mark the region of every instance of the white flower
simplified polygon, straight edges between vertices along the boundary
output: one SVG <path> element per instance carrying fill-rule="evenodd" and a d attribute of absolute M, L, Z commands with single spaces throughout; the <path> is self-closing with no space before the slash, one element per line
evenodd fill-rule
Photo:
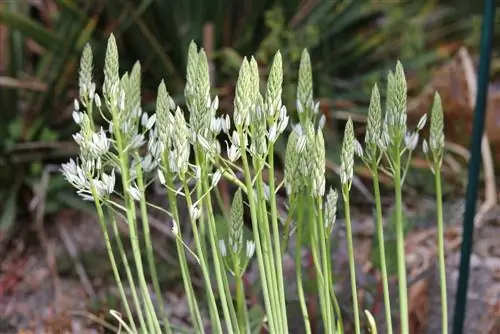
<path fill-rule="evenodd" d="M 221 253 L 222 256 L 226 256 L 227 252 L 226 246 L 224 240 L 220 239 L 218 243 L 219 249 Z"/>
<path fill-rule="evenodd" d="M 150 117 L 149 117 L 148 121 L 146 123 L 145 127 L 148 131 L 149 130 L 152 128 L 156 121 L 156 113 L 155 113 Z"/>
<path fill-rule="evenodd" d="M 314 114 L 317 114 L 319 111 L 319 107 L 320 103 L 319 101 L 315 103 L 313 110 Z"/>
<path fill-rule="evenodd" d="M 252 257 L 255 251 L 255 243 L 253 241 L 247 240 L 246 245 L 246 256 L 249 260 Z"/>
<path fill-rule="evenodd" d="M 97 156 L 101 156 L 108 152 L 110 144 L 104 131 L 102 127 L 101 127 L 99 132 L 97 133 L 93 133 L 91 137 L 91 146 L 93 153 L 97 155 Z"/>
<path fill-rule="evenodd" d="M 413 151 L 416 147 L 417 146 L 419 137 L 418 132 L 413 132 L 415 133 L 406 133 L 405 137 L 404 138 L 405 144 L 408 149 L 408 150 Z"/>
<path fill-rule="evenodd" d="M 84 114 L 83 113 L 76 110 L 74 112 L 73 110 L 72 116 L 76 124 L 81 124 L 84 118 Z"/>
<path fill-rule="evenodd" d="M 424 139 L 422 145 L 424 147 L 422 147 L 424 154 L 427 154 L 429 150 L 429 146 L 428 145 L 427 140 Z"/>
<path fill-rule="evenodd" d="M 208 152 L 210 151 L 210 146 L 208 142 L 203 136 L 199 135 L 197 135 L 197 140 L 198 142 L 202 147 L 204 149 Z"/>
<path fill-rule="evenodd" d="M 101 106 L 101 100 L 99 94 L 95 94 L 94 100 L 97 107 L 100 108 Z"/>
<path fill-rule="evenodd" d="M 201 211 L 196 205 L 192 205 L 189 211 L 190 213 L 190 217 L 192 221 L 196 221 L 201 215 Z"/>
<path fill-rule="evenodd" d="M 142 196 L 141 193 L 137 187 L 133 185 L 132 185 L 128 187 L 128 192 L 133 199 L 137 201 L 141 201 Z"/>
<path fill-rule="evenodd" d="M 423 114 L 419 121 L 417 125 L 417 129 L 420 130 L 421 130 L 425 127 L 427 120 L 427 113 Z"/>
<path fill-rule="evenodd" d="M 234 145 L 229 146 L 227 142 L 226 143 L 228 158 L 231 162 L 234 162 L 239 159 L 240 155 L 241 155 L 240 152 L 239 148 Z"/>
<path fill-rule="evenodd" d="M 326 117 L 323 113 L 320 118 L 318 123 L 318 127 L 319 129 L 323 129 L 326 123 Z"/>
<path fill-rule="evenodd" d="M 360 143 L 356 138 L 354 141 L 354 148 L 356 155 L 360 156 L 358 157 L 363 157 L 363 149 Z"/>
<path fill-rule="evenodd" d="M 218 170 L 213 174 L 212 181 L 212 187 L 215 187 L 221 178 L 222 175 L 220 171 Z"/>
<path fill-rule="evenodd" d="M 211 107 L 213 110 L 217 110 L 219 105 L 219 100 L 218 96 L 215 96 L 215 97 L 212 103 Z"/>
<path fill-rule="evenodd" d="M 143 134 L 136 134 L 132 139 L 130 142 L 129 146 L 132 150 L 136 149 L 140 147 L 144 144 L 145 141 L 144 136 Z"/>
<path fill-rule="evenodd" d="M 157 172 L 158 177 L 161 184 L 164 185 L 166 184 L 166 181 L 165 176 L 161 169 L 158 169 Z"/>
<path fill-rule="evenodd" d="M 145 111 L 142 115 L 141 120 L 141 125 L 144 126 L 145 126 L 148 121 L 148 115 Z"/>
<path fill-rule="evenodd" d="M 79 103 L 77 99 L 74 99 L 73 104 L 74 102 L 74 109 L 75 111 L 79 111 L 80 109 Z"/>
<path fill-rule="evenodd" d="M 273 143 L 274 143 L 277 137 L 277 123 L 273 123 L 269 129 L 268 132 L 267 136 L 269 141 Z"/>

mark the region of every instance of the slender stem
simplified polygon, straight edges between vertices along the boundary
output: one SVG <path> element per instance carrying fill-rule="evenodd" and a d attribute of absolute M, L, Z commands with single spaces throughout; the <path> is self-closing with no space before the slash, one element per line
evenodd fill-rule
<path fill-rule="evenodd" d="M 322 268 L 324 279 L 324 295 L 327 319 L 326 320 L 327 325 L 326 332 L 336 332 L 334 328 L 333 315 L 333 307 L 331 301 L 333 300 L 330 298 L 332 286 L 329 283 L 329 279 L 328 277 L 332 274 L 329 270 L 327 251 L 325 231 L 322 206 L 323 202 L 322 197 L 317 197 L 316 210 L 317 208 L 317 220 L 314 224 L 319 231 L 319 243 L 322 256 L 321 255 L 322 263 Z"/>
<path fill-rule="evenodd" d="M 246 322 L 247 318 L 246 302 L 244 289 L 243 278 L 243 272 L 237 272 L 235 276 L 236 284 L 236 296 L 237 310 L 238 326 L 241 333 L 245 332 L 248 327 Z M 240 255 L 234 255 L 235 268 L 239 268 L 241 264 L 240 261 Z"/>
<path fill-rule="evenodd" d="M 355 327 L 355 333 L 360 334 L 360 326 L 359 309 L 357 291 L 356 274 L 354 252 L 353 245 L 352 224 L 351 220 L 350 207 L 349 190 L 347 185 L 343 185 L 343 195 L 345 206 L 345 214 L 346 230 L 348 247 L 351 288 L 353 307 Z"/>
<path fill-rule="evenodd" d="M 149 219 L 147 211 L 147 206 L 145 196 L 146 195 L 141 164 L 137 164 L 136 168 L 137 182 L 138 187 L 141 194 L 140 208 L 146 252 L 150 275 L 155 293 L 157 297 L 161 315 L 165 329 L 168 334 L 172 333 L 170 325 L 165 309 L 163 298 L 160 287 L 153 251 L 153 248 L 150 235 L 149 223 Z"/>
<path fill-rule="evenodd" d="M 245 182 L 247 189 L 247 194 L 250 210 L 252 225 L 252 230 L 254 235 L 254 239 L 256 247 L 257 260 L 260 274 L 260 278 L 262 282 L 263 294 L 266 313 L 268 316 L 269 326 L 269 330 L 271 333 L 275 333 L 275 318 L 273 315 L 273 307 L 271 307 L 269 290 L 264 259 L 259 232 L 259 224 L 257 214 L 257 207 L 255 203 L 255 195 L 252 180 L 252 176 L 250 172 L 246 150 L 243 146 L 241 152 L 242 159 L 244 170 Z M 246 141 L 243 135 L 243 131 L 240 127 L 238 131 L 240 143 L 245 143 Z"/>
<path fill-rule="evenodd" d="M 277 328 L 277 332 L 288 332 L 284 330 L 284 323 L 286 323 L 286 315 L 282 309 L 279 296 L 276 272 L 277 265 L 274 260 L 273 248 L 272 246 L 268 215 L 263 186 L 263 181 L 261 172 L 262 168 L 260 160 L 256 165 L 257 174 L 256 178 L 257 198 L 257 204 L 259 208 L 261 224 L 258 225 L 261 229 L 262 237 L 263 252 L 265 256 L 264 258 L 268 269 L 268 275 L 270 287 L 270 291 L 272 295 L 272 303 L 275 313 Z"/>
<path fill-rule="evenodd" d="M 284 228 L 283 237 L 281 244 L 282 255 L 285 253 L 288 246 L 288 242 L 290 233 L 290 228 L 294 212 L 297 205 L 295 200 L 292 198 L 290 198 L 289 202 L 291 206 L 288 211 L 287 218 L 284 224 Z"/>
<path fill-rule="evenodd" d="M 222 332 L 222 326 L 220 320 L 219 312 L 217 307 L 210 277 L 210 273 L 207 265 L 206 256 L 203 250 L 203 246 L 201 242 L 201 237 L 196 222 L 190 219 L 193 231 L 193 235 L 196 249 L 198 254 L 199 259 L 208 299 L 209 313 L 210 311 L 213 332 L 220 333 Z M 192 199 L 190 194 L 190 190 L 188 184 L 186 180 L 183 181 L 183 186 L 185 194 L 186 203 L 188 207 L 192 207 Z"/>
<path fill-rule="evenodd" d="M 214 215 L 212 208 L 210 195 L 204 198 L 207 211 L 208 221 L 208 233 L 211 252 L 212 250 L 212 256 L 214 263 L 214 268 L 217 286 L 219 294 L 227 330 L 230 334 L 234 332 L 232 318 L 229 308 L 226 295 L 226 286 L 224 283 L 223 276 L 224 272 L 221 263 L 220 253 L 218 249 L 218 245 L 216 237 L 216 229 Z M 208 183 L 208 177 L 205 171 L 202 170 L 202 183 L 204 187 L 204 191 L 208 191 L 209 188 Z"/>
<path fill-rule="evenodd" d="M 300 306 L 304 321 L 305 330 L 306 334 L 312 334 L 311 329 L 307 305 L 305 301 L 305 297 L 303 285 L 302 274 L 302 240 L 303 218 L 304 214 L 302 205 L 299 203 L 299 209 L 297 215 L 297 228 L 295 258 L 295 266 L 296 272 L 297 288 Z"/>
<path fill-rule="evenodd" d="M 440 276 L 441 296 L 442 318 L 442 334 L 448 334 L 448 318 L 447 295 L 446 272 L 445 260 L 444 239 L 443 213 L 442 200 L 442 189 L 441 180 L 440 165 L 437 163 L 434 164 L 435 180 L 436 195 L 437 211 L 437 219 L 438 233 L 437 237 L 438 241 L 439 266 Z"/>
<path fill-rule="evenodd" d="M 131 294 L 135 304 L 137 315 L 140 321 L 140 325 L 145 332 L 145 327 L 144 318 L 141 305 L 139 300 L 132 273 L 129 264 L 125 250 L 121 239 L 120 234 L 116 220 L 112 212 L 110 215 L 111 219 L 112 228 L 118 248 L 126 274 L 129 283 Z"/>
<path fill-rule="evenodd" d="M 390 299 L 387 270 L 385 248 L 385 243 L 383 221 L 381 199 L 380 191 L 377 159 L 373 158 L 371 165 L 371 171 L 373 179 L 374 195 L 376 202 L 376 222 L 377 236 L 380 259 L 383 290 L 385 308 L 386 322 L 387 334 L 393 334 L 392 321 Z"/>
<path fill-rule="evenodd" d="M 176 239 L 176 247 L 178 255 L 184 287 L 187 297 L 188 305 L 191 315 L 194 327 L 197 332 L 203 332 L 203 324 L 200 313 L 198 304 L 195 295 L 187 262 L 185 250 L 181 241 L 182 239 L 182 233 L 180 227 Z M 180 225 L 180 221 L 175 193 L 171 190 L 167 190 L 167 196 L 173 218 Z M 172 189 L 173 185 L 172 175 L 168 170 L 165 174 L 167 188 Z"/>
<path fill-rule="evenodd" d="M 102 205 L 100 201 L 94 186 L 91 184 L 91 190 L 94 200 L 99 222 L 104 236 L 105 244 L 111 264 L 115 279 L 117 283 L 120 296 L 124 304 L 125 311 L 128 318 L 131 326 L 134 332 L 137 331 L 135 323 L 127 299 L 122 283 L 112 248 L 112 247 L 106 225 L 104 213 L 102 209 Z M 139 318 L 141 321 L 141 327 L 143 324 L 143 319 L 141 315 Z"/>
<path fill-rule="evenodd" d="M 316 279 L 319 291 L 324 291 L 324 277 L 320 263 L 319 247 L 318 243 L 319 243 L 318 229 L 315 223 L 314 200 L 311 196 L 308 196 L 308 216 L 310 232 L 311 250 L 312 252 L 314 265 L 316 273 Z M 329 299 L 329 295 L 325 296 L 322 292 L 319 296 L 320 307 L 324 326 L 326 332 L 328 332 L 328 318 L 327 309 L 325 301 L 325 297 Z"/>
<path fill-rule="evenodd" d="M 203 205 L 203 201 L 200 201 L 200 210 L 202 210 L 202 213 L 198 220 L 200 228 L 199 230 L 201 236 L 200 240 L 204 254 L 206 254 L 207 247 L 206 246 L 206 236 L 207 238 L 206 232 L 205 209 Z M 204 162 L 203 157 L 203 152 L 197 145 L 195 148 L 195 163 L 198 168 L 202 168 L 203 167 L 202 163 Z M 199 185 L 196 189 L 196 196 L 197 200 L 201 199 L 203 195 L 203 187 Z"/>
<path fill-rule="evenodd" d="M 274 144 L 270 144 L 268 159 L 269 169 L 269 188 L 270 196 L 271 218 L 274 241 L 273 239 L 274 247 L 275 261 L 277 272 L 276 274 L 278 286 L 278 291 L 281 310 L 281 316 L 284 322 L 283 332 L 288 332 L 287 316 L 286 312 L 285 295 L 283 277 L 282 256 L 280 244 L 280 235 L 278 225 L 277 203 L 276 198 L 276 184 L 274 166 Z"/>
<path fill-rule="evenodd" d="M 401 161 L 399 152 L 394 155 L 395 159 L 394 164 L 394 185 L 396 208 L 396 226 L 397 248 L 397 256 L 398 272 L 399 284 L 398 289 L 399 291 L 401 334 L 409 334 L 408 306 L 407 295 L 407 284 L 405 258 L 405 241 L 403 221 L 402 195 L 401 182 Z"/>
<path fill-rule="evenodd" d="M 327 247 L 328 267 L 328 271 L 331 275 L 328 275 L 328 283 L 331 288 L 331 298 L 333 302 L 334 307 L 337 318 L 336 320 L 337 326 L 337 333 L 344 333 L 342 315 L 341 311 L 340 306 L 337 299 L 334 288 L 333 274 L 332 263 L 332 257 L 331 259 L 332 250 L 330 234 L 327 237 Z"/>
<path fill-rule="evenodd" d="M 112 108 L 113 122 L 113 126 L 115 130 L 115 136 L 118 153 L 120 168 L 122 179 L 122 185 L 124 192 L 124 197 L 127 208 L 126 213 L 127 220 L 129 227 L 129 235 L 138 277 L 144 303 L 148 325 L 150 331 L 160 331 L 160 326 L 156 316 L 145 278 L 142 262 L 136 222 L 135 204 L 133 199 L 128 192 L 128 188 L 130 184 L 128 153 L 124 149 L 122 138 L 120 131 L 120 127 L 116 116 L 117 112 L 116 108 Z"/>

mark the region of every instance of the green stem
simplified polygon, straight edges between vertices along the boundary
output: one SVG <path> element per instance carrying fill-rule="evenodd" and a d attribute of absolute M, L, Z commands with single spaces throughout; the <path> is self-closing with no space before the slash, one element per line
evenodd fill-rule
<path fill-rule="evenodd" d="M 274 261 L 273 247 L 272 246 L 268 215 L 266 203 L 263 186 L 263 181 L 261 172 L 262 168 L 260 160 L 256 165 L 257 175 L 256 179 L 257 197 L 257 204 L 259 209 L 261 225 L 259 224 L 262 240 L 264 258 L 268 269 L 268 275 L 273 308 L 274 308 L 274 315 L 276 318 L 277 331 L 281 333 L 288 332 L 284 330 L 286 320 L 286 315 L 282 309 L 279 296 L 276 272 L 276 268 L 277 266 Z M 283 320 L 283 314 L 285 318 Z"/>
<path fill-rule="evenodd" d="M 336 321 L 337 325 L 337 333 L 344 333 L 342 315 L 341 311 L 340 306 L 337 299 L 334 288 L 333 274 L 332 263 L 332 257 L 331 259 L 332 250 L 330 234 L 327 237 L 327 247 L 328 267 L 328 271 L 331 275 L 328 275 L 328 283 L 331 288 L 331 297 L 337 317 Z"/>
<path fill-rule="evenodd" d="M 385 309 L 387 332 L 389 334 L 393 334 L 392 321 L 390 299 L 388 280 L 386 261 L 384 232 L 382 210 L 379 182 L 377 159 L 372 159 L 371 168 L 373 179 L 374 194 L 376 202 L 376 224 L 378 244 L 380 257 L 382 281 Z"/>
<path fill-rule="evenodd" d="M 153 251 L 153 248 L 150 235 L 149 223 L 149 219 L 147 211 L 147 206 L 145 198 L 146 195 L 141 164 L 137 164 L 136 168 L 137 182 L 139 190 L 141 194 L 140 208 L 146 252 L 149 269 L 154 291 L 157 296 L 160 310 L 165 329 L 168 334 L 172 333 L 169 320 L 165 311 L 163 298 L 160 287 Z"/>
<path fill-rule="evenodd" d="M 297 228 L 295 258 L 295 264 L 297 285 L 297 289 L 299 300 L 300 305 L 303 317 L 306 334 L 312 334 L 311 329 L 307 305 L 305 301 L 305 297 L 303 285 L 302 274 L 302 258 L 301 254 L 302 248 L 302 240 L 303 218 L 304 214 L 302 205 L 299 205 L 299 209 L 297 215 Z"/>
<path fill-rule="evenodd" d="M 399 287 L 398 285 L 400 304 L 400 312 L 401 334 L 409 334 L 408 306 L 407 295 L 407 284 L 405 258 L 405 241 L 403 221 L 402 195 L 401 182 L 401 161 L 399 152 L 396 152 L 394 162 L 394 185 L 396 208 L 396 226 L 397 248 L 397 259 L 398 269 Z"/>
<path fill-rule="evenodd" d="M 197 332 L 203 332 L 203 324 L 200 313 L 198 304 L 195 295 L 187 262 L 185 250 L 181 241 L 182 239 L 182 233 L 180 227 L 176 239 L 176 247 L 178 255 L 184 287 L 187 297 L 188 305 L 194 327 Z M 167 190 L 167 196 L 173 218 L 179 225 L 180 221 L 175 193 L 171 190 Z M 168 189 L 172 189 L 174 186 L 171 173 L 167 170 L 165 178 Z"/>
<path fill-rule="evenodd" d="M 327 250 L 326 241 L 325 230 L 323 218 L 323 209 L 322 211 L 323 202 L 322 197 L 317 197 L 317 201 L 316 205 L 318 218 L 314 224 L 319 231 L 319 240 L 320 248 L 322 255 L 321 257 L 322 261 L 323 280 L 324 290 L 324 295 L 327 319 L 326 320 L 327 325 L 326 332 L 330 332 L 332 333 L 336 332 L 334 327 L 333 316 L 333 307 L 331 301 L 333 300 L 330 298 L 332 286 L 328 284 L 330 280 L 328 277 L 332 274 L 329 270 Z"/>
<path fill-rule="evenodd" d="M 264 256 L 263 254 L 259 232 L 259 223 L 257 215 L 257 207 L 255 203 L 255 195 L 252 182 L 252 177 L 250 171 L 245 147 L 241 147 L 241 153 L 244 170 L 245 182 L 247 190 L 247 194 L 250 210 L 254 239 L 256 247 L 257 260 L 260 274 L 260 278 L 262 282 L 263 294 L 266 313 L 268 315 L 269 329 L 270 333 L 275 333 L 275 318 L 273 315 L 273 308 L 270 302 L 270 296 L 267 278 L 267 272 L 265 266 Z M 246 143 L 241 127 L 238 132 L 240 143 Z"/>
<path fill-rule="evenodd" d="M 122 261 L 130 287 L 132 297 L 136 306 L 137 314 L 140 320 L 141 327 L 145 330 L 145 326 L 144 319 L 142 312 L 142 308 L 139 300 L 132 273 L 123 244 L 115 217 L 114 218 L 113 213 L 110 213 L 111 219 L 112 228 L 118 248 L 118 250 L 120 253 Z"/>
<path fill-rule="evenodd" d="M 217 241 L 216 236 L 216 228 L 209 195 L 205 199 L 205 203 L 207 211 L 208 219 L 208 231 L 210 246 L 212 252 L 212 256 L 214 263 L 214 268 L 216 279 L 217 286 L 220 297 L 220 301 L 222 306 L 223 313 L 226 326 L 229 333 L 234 333 L 232 318 L 227 301 L 226 292 L 226 287 L 223 280 L 223 268 L 221 264 Z M 209 189 L 208 188 L 205 183 L 205 189 Z M 207 182 L 205 177 L 204 183 Z"/>
<path fill-rule="evenodd" d="M 437 162 L 434 165 L 435 178 L 436 198 L 437 208 L 438 244 L 439 264 L 440 278 L 441 296 L 442 318 L 442 334 L 448 334 L 448 318 L 447 295 L 446 272 L 444 248 L 444 234 L 443 217 L 442 194 L 441 175 L 440 170 L 440 166 Z"/>
<path fill-rule="evenodd" d="M 137 330 L 128 301 L 125 293 L 116 262 L 112 248 L 106 224 L 105 219 L 104 213 L 102 209 L 102 205 L 100 201 L 94 186 L 91 184 L 91 190 L 94 200 L 98 217 L 99 223 L 100 223 L 104 238 L 106 247 L 111 264 L 112 269 L 117 283 L 120 296 L 124 305 L 125 311 L 128 318 L 130 322 L 131 327 L 134 333 L 138 331 Z M 144 325 L 144 321 L 142 315 L 140 312 L 140 306 L 137 299 L 135 299 L 136 305 L 138 312 L 140 322 L 142 327 Z M 131 288 L 133 285 L 132 281 Z M 136 293 L 135 296 L 137 298 Z"/>
<path fill-rule="evenodd" d="M 285 294 L 283 278 L 283 272 L 282 263 L 283 265 L 280 243 L 280 236 L 278 224 L 277 204 L 276 197 L 276 190 L 274 164 L 274 144 L 271 144 L 269 150 L 268 162 L 269 166 L 269 188 L 270 196 L 271 218 L 274 239 L 273 241 L 275 248 L 274 250 L 277 273 L 276 275 L 278 283 L 278 291 L 281 310 L 281 316 L 284 322 L 283 332 L 288 332 L 287 316 L 286 311 Z"/>
<path fill-rule="evenodd" d="M 116 114 L 117 112 L 115 107 L 112 110 L 113 127 L 115 130 L 115 136 L 120 166 L 120 170 L 122 178 L 122 185 L 124 192 L 124 199 L 127 207 L 126 214 L 127 220 L 129 227 L 129 235 L 134 259 L 145 308 L 149 331 L 153 332 L 160 331 L 160 327 L 148 289 L 144 273 L 141 256 L 141 251 L 139 243 L 136 220 L 135 205 L 134 200 L 128 192 L 129 184 L 130 186 L 129 166 L 128 153 L 124 151 L 124 147 Z"/>
<path fill-rule="evenodd" d="M 329 295 L 324 295 L 324 277 L 320 263 L 321 263 L 319 253 L 319 239 L 317 227 L 315 223 L 314 201 L 312 196 L 308 196 L 308 217 L 310 232 L 310 243 L 316 275 L 316 279 L 318 288 L 318 291 L 323 291 L 319 296 L 320 307 L 324 326 L 326 332 L 328 332 L 328 313 L 326 303 L 324 298 L 329 299 Z"/>
<path fill-rule="evenodd" d="M 243 280 L 243 273 L 236 273 L 235 277 L 236 283 L 236 296 L 237 310 L 238 326 L 241 333 L 245 332 L 248 327 L 246 322 L 247 316 L 245 296 Z M 234 256 L 235 266 L 238 269 L 240 265 L 240 259 L 239 255 Z"/>
<path fill-rule="evenodd" d="M 215 333 L 222 333 L 222 326 L 220 320 L 219 312 L 217 307 L 210 277 L 210 274 L 204 252 L 200 234 L 196 222 L 190 218 L 191 225 L 193 230 L 193 235 L 198 256 L 199 259 L 208 299 L 209 310 L 211 317 L 212 328 Z M 192 200 L 189 187 L 185 179 L 183 182 L 183 186 L 185 194 L 185 198 L 188 208 L 192 207 Z M 168 182 L 172 182 L 171 180 Z"/>
<path fill-rule="evenodd" d="M 360 326 L 359 309 L 357 291 L 356 274 L 354 252 L 353 245 L 352 224 L 351 220 L 350 207 L 349 190 L 347 185 L 343 185 L 343 195 L 345 206 L 345 214 L 346 230 L 348 247 L 349 261 L 351 288 L 353 307 L 355 327 L 355 333 L 360 334 Z"/>

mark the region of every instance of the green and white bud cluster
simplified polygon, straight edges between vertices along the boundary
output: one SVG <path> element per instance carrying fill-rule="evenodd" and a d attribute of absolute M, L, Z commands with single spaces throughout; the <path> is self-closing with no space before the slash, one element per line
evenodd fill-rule
<path fill-rule="evenodd" d="M 113 165 L 110 150 L 110 141 L 105 130 L 101 126 L 97 131 L 93 122 L 93 116 L 92 114 L 94 102 L 99 109 L 101 107 L 100 99 L 95 90 L 95 84 L 92 80 L 93 58 L 91 46 L 87 44 L 84 49 L 80 63 L 79 76 L 79 82 L 80 102 L 76 98 L 74 102 L 73 120 L 81 129 L 72 136 L 80 150 L 80 154 L 77 160 L 70 159 L 68 163 L 63 164 L 61 170 L 65 178 L 69 182 L 77 189 L 77 193 L 85 200 L 93 200 L 93 194 L 100 198 L 108 196 L 113 193 L 115 185 L 115 169 L 109 167 Z M 86 110 L 80 110 L 80 103 L 84 108 Z"/>
<path fill-rule="evenodd" d="M 287 147 L 285 155 L 285 184 L 288 194 L 296 194 L 307 189 L 308 192 L 314 197 L 323 197 L 325 190 L 325 166 L 326 162 L 325 157 L 325 145 L 322 130 L 326 121 L 323 115 L 316 126 L 315 125 L 316 115 L 319 110 L 319 103 L 314 103 L 313 94 L 312 72 L 309 54 L 305 48 L 302 53 L 300 62 L 296 104 L 299 117 L 299 124 L 295 125 L 288 139 Z"/>
<path fill-rule="evenodd" d="M 219 239 L 219 249 L 224 259 L 225 264 L 228 270 L 235 276 L 241 276 L 245 271 L 251 258 L 253 257 L 255 250 L 255 244 L 252 240 L 248 240 L 244 244 L 243 227 L 243 201 L 241 189 L 238 189 L 234 196 L 231 207 L 231 216 L 228 236 L 228 240 Z M 242 254 L 243 247 L 245 244 L 245 252 Z"/>
<path fill-rule="evenodd" d="M 314 103 L 313 96 L 313 91 L 312 68 L 310 58 L 308 51 L 305 48 L 302 53 L 299 68 L 298 80 L 297 95 L 296 106 L 301 122 L 303 122 L 308 119 L 312 119 L 313 115 L 316 115 L 319 111 L 319 102 Z"/>
<path fill-rule="evenodd" d="M 230 120 L 228 116 L 218 118 L 216 115 L 219 105 L 219 100 L 217 96 L 212 100 L 210 93 L 210 84 L 208 60 L 205 52 L 202 48 L 199 52 L 197 45 L 192 41 L 189 47 L 186 78 L 185 92 L 186 104 L 189 114 L 189 123 L 192 143 L 200 145 L 206 152 L 209 157 L 212 157 L 220 152 L 220 146 L 215 137 L 222 131 L 228 134 L 230 127 Z"/>
<path fill-rule="evenodd" d="M 333 226 L 335 223 L 337 215 L 337 210 L 338 194 L 336 190 L 331 188 L 330 189 L 326 197 L 326 202 L 324 208 L 324 226 L 328 233 L 329 234 L 331 233 Z"/>
<path fill-rule="evenodd" d="M 435 93 L 431 112 L 431 120 L 429 136 L 429 141 L 423 140 L 423 151 L 429 161 L 429 157 L 432 160 L 431 167 L 434 172 L 434 168 L 441 166 L 444 153 L 445 142 L 444 127 L 444 119 L 442 106 L 441 99 L 438 93 Z"/>
<path fill-rule="evenodd" d="M 350 187 L 354 173 L 354 157 L 356 141 L 355 139 L 352 119 L 349 116 L 349 118 L 344 131 L 344 135 L 341 152 L 341 157 L 340 176 L 342 185 Z"/>

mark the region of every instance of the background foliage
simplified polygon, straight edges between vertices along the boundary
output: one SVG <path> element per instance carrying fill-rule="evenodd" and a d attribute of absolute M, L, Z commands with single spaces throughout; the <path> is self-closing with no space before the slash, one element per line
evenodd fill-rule
<path fill-rule="evenodd" d="M 18 215 L 25 212 L 45 167 L 75 153 L 70 135 L 76 130 L 71 124 L 72 100 L 76 95 L 76 75 L 79 56 L 85 43 L 90 42 L 94 49 L 97 68 L 101 68 L 105 43 L 110 31 L 116 35 L 121 48 L 121 63 L 124 68 L 130 68 L 135 60 L 141 60 L 145 109 L 152 108 L 156 88 L 161 79 L 165 79 L 169 92 L 180 94 L 183 90 L 188 42 L 194 40 L 205 47 L 210 58 L 212 69 L 212 80 L 224 111 L 230 112 L 235 80 L 242 57 L 254 53 L 264 69 L 278 48 L 282 51 L 285 71 L 284 98 L 290 109 L 295 105 L 295 87 L 300 51 L 305 47 L 309 49 L 314 67 L 315 95 L 322 99 L 321 109 L 327 116 L 326 140 L 332 149 L 328 152 L 329 166 L 333 168 L 338 161 L 339 130 L 348 114 L 358 115 L 354 120 L 363 121 L 371 85 L 382 78 L 395 59 L 401 59 L 409 76 L 410 91 L 418 91 L 426 82 L 434 66 L 451 54 L 459 45 L 454 42 L 468 36 L 472 45 L 478 42 L 476 30 L 470 30 L 474 20 L 459 20 L 460 10 L 449 10 L 455 6 L 452 0 L 442 4 L 434 0 L 422 2 L 409 1 L 327 0 L 323 1 L 305 0 L 245 0 L 238 2 L 227 0 L 206 1 L 196 0 L 169 2 L 158 0 L 77 0 L 51 0 L 37 1 L 19 0 L 0 3 L 0 155 L 0 230 L 10 226 Z M 48 210 L 59 208 L 63 200 L 67 206 L 72 192 L 65 193 L 57 175 L 50 184 Z M 277 145 L 279 155 L 285 147 Z"/>

